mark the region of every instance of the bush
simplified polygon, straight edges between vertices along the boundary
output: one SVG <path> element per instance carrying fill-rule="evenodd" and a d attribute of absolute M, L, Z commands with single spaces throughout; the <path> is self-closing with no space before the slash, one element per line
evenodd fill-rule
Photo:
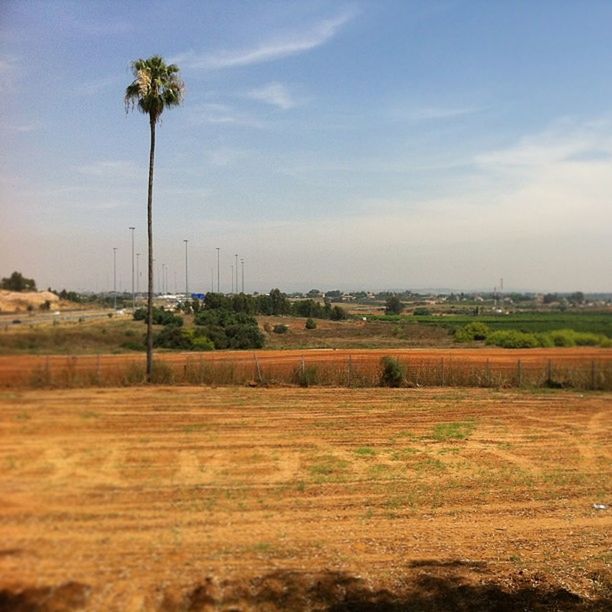
<path fill-rule="evenodd" d="M 400 315 L 404 308 L 404 304 L 401 301 L 399 297 L 395 295 L 391 295 L 393 296 L 388 297 L 386 301 L 385 308 L 385 314 L 393 314 Z"/>
<path fill-rule="evenodd" d="M 240 349 L 259 348 L 263 347 L 265 340 L 263 335 L 257 327 L 250 325 L 234 325 L 226 328 L 225 332 L 228 339 L 230 348 Z"/>
<path fill-rule="evenodd" d="M 295 383 L 302 387 L 307 387 L 315 385 L 319 382 L 318 372 L 316 366 L 312 365 L 308 366 L 304 366 L 300 365 L 295 369 L 293 377 Z"/>
<path fill-rule="evenodd" d="M 456 342 L 469 342 L 486 340 L 486 339 L 491 332 L 490 328 L 485 324 L 481 322 L 472 322 L 456 330 L 454 336 Z"/>
<path fill-rule="evenodd" d="M 555 330 L 549 333 L 555 347 L 572 347 L 576 345 L 575 338 L 575 334 L 572 330 L 566 329 L 559 330 Z"/>
<path fill-rule="evenodd" d="M 400 387 L 405 381 L 405 367 L 400 363 L 398 359 L 388 356 L 384 356 L 381 361 L 381 366 L 382 368 L 380 378 L 380 385 L 387 387 Z"/>
<path fill-rule="evenodd" d="M 538 339 L 534 334 L 527 333 L 516 330 L 509 330 L 505 331 L 496 331 L 492 333 L 487 337 L 486 342 L 487 345 L 493 345 L 505 348 L 534 348 L 540 346 Z"/>
<path fill-rule="evenodd" d="M 428 308 L 424 307 L 416 307 L 413 312 L 414 317 L 415 316 L 430 316 L 431 312 Z"/>
<path fill-rule="evenodd" d="M 347 314 L 345 310 L 341 307 L 336 305 L 332 308 L 331 314 L 330 316 L 331 320 L 343 320 L 347 319 Z"/>
<path fill-rule="evenodd" d="M 317 325 L 314 319 L 310 318 L 306 320 L 305 325 L 305 329 L 309 330 L 316 329 Z"/>
<path fill-rule="evenodd" d="M 284 334 L 288 332 L 288 326 L 284 324 L 276 324 L 278 325 L 274 325 L 273 330 L 274 333 L 279 334 Z"/>
<path fill-rule="evenodd" d="M 197 336 L 192 338 L 192 342 L 193 350 L 200 351 L 211 351 L 215 349 L 214 343 L 206 336 Z"/>
<path fill-rule="evenodd" d="M 191 335 L 186 331 L 179 327 L 175 326 L 166 326 L 163 330 L 156 335 L 153 342 L 154 346 L 160 348 L 164 348 L 184 350 L 192 350 L 193 346 Z"/>
<path fill-rule="evenodd" d="M 183 325 L 183 321 L 182 317 L 166 311 L 162 308 L 155 307 L 153 310 L 153 325 L 175 326 L 179 327 Z M 146 321 L 147 317 L 147 308 L 137 308 L 133 314 L 133 320 L 139 320 Z"/>

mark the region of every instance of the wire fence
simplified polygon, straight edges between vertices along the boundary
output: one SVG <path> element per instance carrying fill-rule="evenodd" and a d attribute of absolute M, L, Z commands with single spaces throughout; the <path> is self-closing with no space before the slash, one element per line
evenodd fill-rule
<path fill-rule="evenodd" d="M 382 384 L 381 354 L 308 355 L 268 358 L 265 353 L 246 353 L 230 355 L 192 354 L 159 354 L 154 364 L 153 383 L 160 384 L 234 385 L 268 386 L 281 385 L 346 387 L 376 387 Z M 396 359 L 402 372 L 401 387 L 541 387 L 592 390 L 612 390 L 612 356 L 598 359 L 574 359 L 495 358 L 428 357 L 396 355 L 391 351 L 387 354 Z M 145 365 L 142 355 L 88 355 L 84 356 L 45 356 L 29 358 L 26 368 L 22 364 L 0 370 L 0 387 L 51 388 L 127 386 L 144 384 L 145 380 Z"/>

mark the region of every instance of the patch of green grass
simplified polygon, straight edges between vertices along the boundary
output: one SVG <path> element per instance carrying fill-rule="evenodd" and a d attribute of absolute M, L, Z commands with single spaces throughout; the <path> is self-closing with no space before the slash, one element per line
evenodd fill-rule
<path fill-rule="evenodd" d="M 440 423 L 435 426 L 431 437 L 438 442 L 449 440 L 464 440 L 468 438 L 475 429 L 475 423 L 472 421 L 468 421 L 464 422 L 458 422 Z"/>
<path fill-rule="evenodd" d="M 420 451 L 416 448 L 410 447 L 406 447 L 401 449 L 392 451 L 390 454 L 390 458 L 394 461 L 406 461 L 412 457 Z"/>
<path fill-rule="evenodd" d="M 206 429 L 207 425 L 202 423 L 194 423 L 182 427 L 182 431 L 185 433 L 191 433 L 199 431 Z"/>
<path fill-rule="evenodd" d="M 313 464 L 309 466 L 309 472 L 314 477 L 316 482 L 327 482 L 342 479 L 350 467 L 350 463 L 333 455 L 325 455 L 317 458 L 317 459 Z"/>
<path fill-rule="evenodd" d="M 446 467 L 444 463 L 437 459 L 428 457 L 410 465 L 411 468 L 419 472 L 436 472 L 445 471 Z"/>
<path fill-rule="evenodd" d="M 373 448 L 369 447 L 359 447 L 353 452 L 357 455 L 361 457 L 373 457 L 376 455 L 376 451 Z"/>

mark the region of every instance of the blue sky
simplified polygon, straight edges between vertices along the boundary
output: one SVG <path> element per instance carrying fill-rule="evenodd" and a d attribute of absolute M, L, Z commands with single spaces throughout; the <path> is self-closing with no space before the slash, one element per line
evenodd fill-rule
<path fill-rule="evenodd" d="M 234 252 L 245 258 L 246 290 L 360 289 L 424 288 L 489 289 L 503 276 L 507 289 L 612 291 L 612 231 L 612 3 L 603 1 L 480 2 L 476 1 L 238 2 L 28 2 L 5 0 L 0 6 L 0 70 L 5 92 L 0 120 L 0 174 L 1 276 L 16 268 L 45 286 L 100 290 L 112 289 L 112 247 L 117 247 L 119 287 L 128 290 L 131 283 L 130 225 L 136 226 L 136 250 L 145 254 L 148 124 L 145 116 L 125 112 L 122 95 L 131 78 L 130 61 L 158 53 L 179 64 L 187 88 L 183 107 L 166 112 L 158 132 L 154 209 L 156 266 L 168 265 L 170 290 L 184 286 L 184 238 L 189 240 L 190 289 L 208 290 L 218 246 L 221 250 L 221 285 L 229 291 Z"/>

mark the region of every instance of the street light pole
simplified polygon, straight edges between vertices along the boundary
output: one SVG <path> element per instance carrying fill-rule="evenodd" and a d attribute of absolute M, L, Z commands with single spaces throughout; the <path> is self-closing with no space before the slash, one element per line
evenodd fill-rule
<path fill-rule="evenodd" d="M 185 297 L 186 300 L 189 294 L 188 287 L 188 240 L 186 239 L 184 240 L 185 246 L 185 291 L 186 299 Z"/>
<path fill-rule="evenodd" d="M 132 271 L 132 309 L 135 310 L 135 273 L 134 250 L 134 233 L 135 227 L 130 226 L 129 229 L 131 232 L 131 239 Z"/>
<path fill-rule="evenodd" d="M 237 295 L 238 291 L 238 254 L 235 254 L 235 292 Z"/>
<path fill-rule="evenodd" d="M 241 292 L 244 293 L 244 260 L 245 259 L 241 258 L 241 278 L 242 281 L 241 286 Z"/>
<path fill-rule="evenodd" d="M 217 293 L 220 293 L 220 248 L 218 247 L 216 248 L 217 252 Z"/>
<path fill-rule="evenodd" d="M 113 283 L 114 305 L 114 310 L 118 309 L 117 308 L 117 301 L 116 278 L 116 256 L 117 248 L 113 246 Z"/>
<path fill-rule="evenodd" d="M 232 280 L 231 292 L 233 295 L 234 291 L 234 265 L 232 264 L 230 264 L 231 272 L 231 282 Z"/>

